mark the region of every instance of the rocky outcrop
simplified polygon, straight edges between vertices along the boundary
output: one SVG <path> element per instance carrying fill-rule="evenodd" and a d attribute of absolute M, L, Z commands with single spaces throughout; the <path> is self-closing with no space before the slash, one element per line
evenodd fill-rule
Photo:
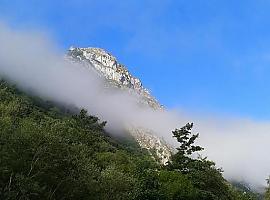
<path fill-rule="evenodd" d="M 138 78 L 133 77 L 124 65 L 120 64 L 114 56 L 102 49 L 98 48 L 79 48 L 71 47 L 68 52 L 68 58 L 70 58 L 76 62 L 82 62 L 84 66 L 92 70 L 93 69 L 101 76 L 105 77 L 108 82 L 111 86 L 116 87 L 127 90 L 131 92 L 135 93 L 141 97 L 142 101 L 141 103 L 154 109 L 164 109 L 153 96 L 151 96 L 149 91 L 145 88 L 143 86 L 141 82 Z M 151 155 L 164 164 L 168 161 L 171 155 L 171 150 L 164 140 L 158 137 L 150 130 L 146 130 L 142 128 L 134 127 L 130 127 L 129 130 L 130 134 L 136 139 L 141 147 L 147 149 Z"/>

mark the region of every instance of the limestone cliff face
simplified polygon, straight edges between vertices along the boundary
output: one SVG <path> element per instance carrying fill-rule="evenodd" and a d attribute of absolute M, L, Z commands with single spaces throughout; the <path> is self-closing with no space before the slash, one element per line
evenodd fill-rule
<path fill-rule="evenodd" d="M 98 74 L 106 78 L 111 86 L 116 87 L 123 89 L 126 89 L 137 94 L 142 98 L 142 102 L 138 102 L 155 109 L 163 109 L 162 107 L 154 97 L 150 95 L 150 92 L 145 88 L 143 86 L 141 82 L 138 78 L 133 77 L 124 65 L 120 64 L 114 56 L 102 49 L 98 48 L 77 48 L 71 47 L 68 52 L 68 57 L 77 62 L 83 62 L 86 67 L 90 69 L 94 69 Z M 150 130 L 146 130 L 141 128 L 135 127 L 128 127 L 129 131 L 132 136 L 137 140 L 141 147 L 147 149 L 151 155 L 164 164 L 168 161 L 171 155 L 171 150 L 164 140 L 158 137 Z"/>

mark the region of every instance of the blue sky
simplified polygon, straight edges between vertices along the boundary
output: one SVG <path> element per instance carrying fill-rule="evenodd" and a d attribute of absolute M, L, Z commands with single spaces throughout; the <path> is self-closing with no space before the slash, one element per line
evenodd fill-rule
<path fill-rule="evenodd" d="M 149 88 L 162 104 L 168 107 L 179 107 L 187 111 L 213 113 L 267 120 L 270 119 L 270 14 L 270 1 L 262 0 L 206 0 L 114 0 L 48 0 L 44 1 L 30 0 L 0 0 L 0 19 L 15 27 L 27 29 L 34 28 L 45 31 L 53 37 L 57 44 L 64 50 L 72 45 L 85 47 L 92 46 L 105 48 L 117 57 L 119 61 L 126 65 L 133 74 L 141 79 L 145 86 Z"/>

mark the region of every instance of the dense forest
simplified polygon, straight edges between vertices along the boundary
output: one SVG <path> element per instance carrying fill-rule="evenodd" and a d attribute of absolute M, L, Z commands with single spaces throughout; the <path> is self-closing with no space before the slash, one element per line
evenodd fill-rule
<path fill-rule="evenodd" d="M 147 200 L 250 200 L 259 198 L 256 194 L 234 187 L 222 177 L 222 170 L 217 168 L 214 163 L 206 158 L 191 158 L 191 154 L 201 151 L 203 147 L 193 145 L 199 134 L 192 134 L 192 124 L 188 124 L 181 128 L 175 130 L 172 134 L 179 142 L 179 146 L 168 165 L 164 166 L 159 165 L 146 151 L 140 148 L 133 139 L 128 137 L 114 138 L 103 129 L 107 122 L 101 122 L 97 117 L 89 115 L 85 110 L 71 111 L 67 108 L 24 93 L 2 80 L 0 84 L 0 199 L 20 199 L 24 200 L 33 199 L 101 199 L 119 200 L 124 199 Z"/>

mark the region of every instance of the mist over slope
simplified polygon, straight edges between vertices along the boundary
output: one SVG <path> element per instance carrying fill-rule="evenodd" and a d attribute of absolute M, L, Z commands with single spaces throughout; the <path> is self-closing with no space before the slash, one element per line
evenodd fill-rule
<path fill-rule="evenodd" d="M 175 155 L 167 166 L 160 167 L 150 156 L 148 152 L 140 148 L 134 140 L 130 139 L 119 140 L 114 137 L 110 137 L 104 130 L 105 123 L 100 123 L 97 117 L 88 115 L 85 110 L 72 114 L 61 106 L 24 93 L 5 81 L 0 80 L 0 145 L 1 149 L 0 154 L 0 199 L 16 199 L 20 198 L 29 199 L 96 199 L 125 200 L 130 199 L 135 200 L 150 199 L 171 200 L 175 199 L 226 200 L 254 200 L 261 196 L 242 187 L 235 187 L 227 182 L 213 164 L 207 160 L 193 159 L 185 156 L 178 160 Z"/>
<path fill-rule="evenodd" d="M 67 58 L 71 61 L 79 64 L 92 72 L 94 71 L 97 75 L 101 77 L 106 79 L 106 86 L 104 86 L 105 92 L 110 93 L 116 90 L 120 90 L 126 93 L 130 96 L 137 96 L 137 105 L 133 105 L 135 107 L 139 106 L 143 111 L 147 110 L 151 112 L 159 112 L 164 113 L 164 109 L 162 107 L 159 103 L 143 85 L 141 81 L 137 78 L 132 75 L 126 67 L 122 64 L 110 53 L 103 49 L 90 47 L 86 48 L 70 47 L 67 53 Z M 127 122 L 126 133 L 134 137 L 140 146 L 140 147 L 148 150 L 148 153 L 160 163 L 166 165 L 172 155 L 171 152 L 174 151 L 166 141 L 157 135 L 150 126 L 142 126 L 138 123 L 128 124 L 130 122 Z M 133 115 L 133 111 L 132 113 L 128 113 L 129 115 Z"/>
<path fill-rule="evenodd" d="M 88 70 L 74 63 L 71 63 L 64 59 L 64 54 L 59 51 L 51 41 L 44 36 L 35 32 L 14 30 L 0 23 L 0 76 L 9 80 L 17 85 L 26 91 L 30 91 L 46 99 L 64 103 L 87 109 L 91 114 L 96 115 L 103 120 L 108 121 L 107 127 L 110 132 L 115 133 L 121 133 L 126 124 L 139 126 L 151 129 L 170 143 L 174 144 L 171 133 L 174 128 L 180 127 L 189 121 L 195 122 L 195 126 L 200 134 L 200 144 L 206 148 L 205 155 L 217 162 L 218 166 L 223 167 L 227 178 L 248 181 L 254 184 L 264 184 L 270 170 L 270 160 L 267 154 L 267 147 L 270 137 L 269 133 L 270 127 L 270 122 L 257 122 L 252 120 L 238 119 L 228 119 L 220 117 L 216 119 L 212 117 L 207 118 L 192 114 L 188 115 L 184 113 L 173 111 L 154 111 L 144 107 L 138 106 L 137 101 L 138 96 L 134 96 L 117 90 L 109 92 L 104 92 L 104 80 Z"/>

